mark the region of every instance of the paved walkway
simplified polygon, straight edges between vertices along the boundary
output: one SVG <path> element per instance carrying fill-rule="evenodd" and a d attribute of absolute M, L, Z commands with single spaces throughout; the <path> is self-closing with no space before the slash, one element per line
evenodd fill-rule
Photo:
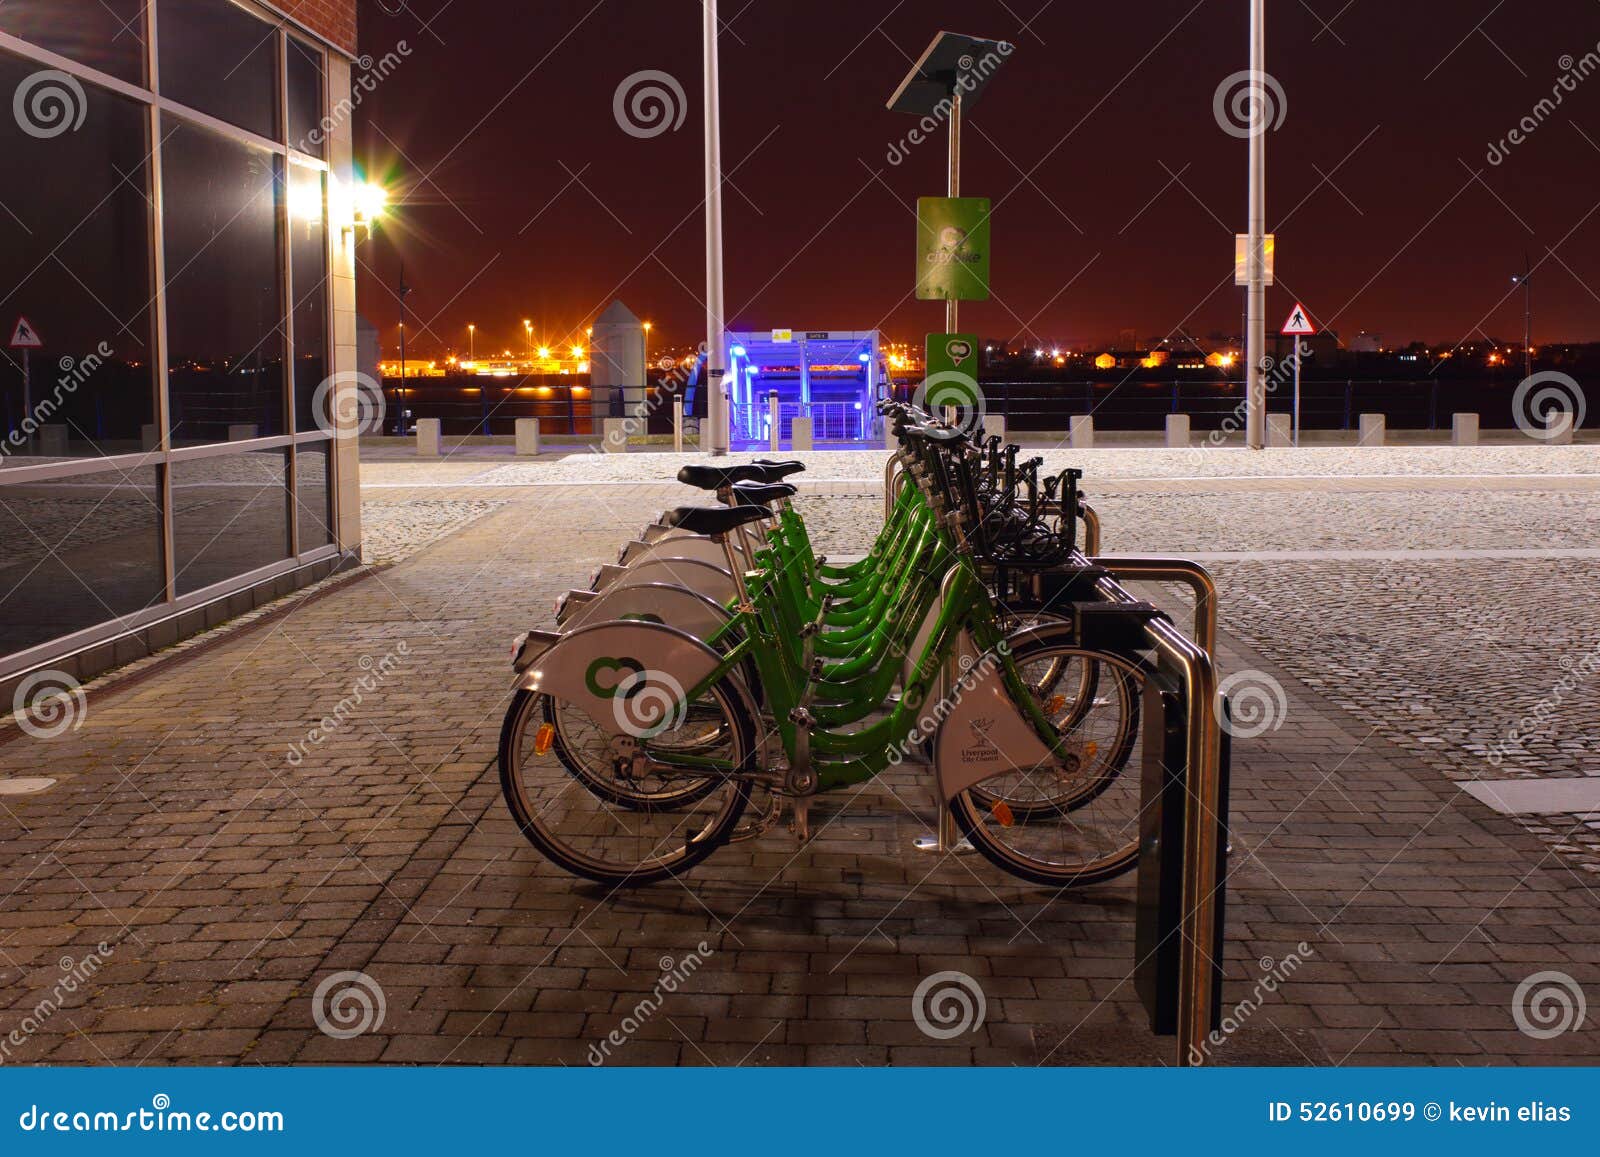
<path fill-rule="evenodd" d="M 1172 1047 L 1149 1036 L 1132 985 L 1132 880 L 1058 897 L 1020 886 L 972 857 L 940 859 L 909 850 L 931 815 L 931 800 L 912 766 L 828 803 L 821 837 L 803 850 L 782 832 L 726 849 L 686 879 L 616 896 L 558 873 L 519 838 L 499 801 L 493 754 L 508 688 L 507 645 L 681 489 L 657 484 L 668 455 L 521 464 L 386 461 L 369 468 L 366 513 L 377 569 L 257 622 L 90 687 L 80 727 L 43 741 L 0 727 L 0 775 L 51 774 L 61 783 L 43 795 L 0 799 L 0 1056 L 6 1063 L 358 1063 L 1162 1063 Z M 1600 997 L 1600 906 L 1591 854 L 1596 816 L 1502 816 L 1458 786 L 1467 780 L 1595 777 L 1592 730 L 1600 688 L 1583 661 L 1600 636 L 1591 558 L 1597 512 L 1594 454 L 1542 447 L 1542 460 L 1496 447 L 1441 471 L 1409 450 L 1333 462 L 1211 453 L 1204 474 L 1153 451 L 1098 451 L 1085 462 L 1111 551 L 1223 551 L 1224 668 L 1267 690 L 1277 728 L 1236 745 L 1226 1007 L 1238 1023 L 1216 1060 L 1306 1064 L 1600 1062 L 1594 1015 L 1560 1034 L 1560 998 Z M 834 458 L 812 473 L 835 478 L 807 507 L 834 552 L 858 549 L 875 511 L 871 468 Z M 928 1036 L 913 1017 L 917 985 L 947 969 L 973 976 L 985 998 L 983 1026 L 946 1041 Z M 1533 713 L 1541 727 L 1507 746 L 1507 729 Z M 686 976 L 655 1005 L 664 976 Z M 582 485 L 598 469 L 618 485 Z"/>

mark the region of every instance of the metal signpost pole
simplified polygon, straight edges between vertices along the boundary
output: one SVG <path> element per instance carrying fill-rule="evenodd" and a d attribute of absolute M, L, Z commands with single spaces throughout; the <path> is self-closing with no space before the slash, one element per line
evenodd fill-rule
<path fill-rule="evenodd" d="M 1301 439 L 1301 350 L 1300 339 L 1296 336 L 1294 343 L 1294 446 L 1299 448 Z"/>
<path fill-rule="evenodd" d="M 719 25 L 716 0 L 703 0 L 705 141 L 706 241 L 707 280 L 707 423 L 710 428 L 709 442 L 702 434 L 702 444 L 714 457 L 728 453 L 729 429 L 725 386 L 726 366 L 723 284 L 722 211 L 720 180 L 720 86 L 718 62 L 718 35 Z"/>
<path fill-rule="evenodd" d="M 1265 151 L 1269 112 L 1266 103 L 1264 0 L 1251 0 L 1250 39 L 1251 86 L 1256 87 L 1254 117 L 1249 138 L 1249 165 L 1247 331 L 1247 409 L 1246 422 L 1247 444 L 1251 449 L 1263 449 L 1266 420 L 1266 396 L 1262 362 L 1265 352 Z"/>
<path fill-rule="evenodd" d="M 962 118 L 962 93 L 958 84 L 952 91 L 950 98 L 951 107 L 949 127 L 947 196 L 954 199 L 960 195 L 960 157 Z M 953 295 L 945 303 L 945 331 L 950 334 L 958 331 L 958 301 Z"/>

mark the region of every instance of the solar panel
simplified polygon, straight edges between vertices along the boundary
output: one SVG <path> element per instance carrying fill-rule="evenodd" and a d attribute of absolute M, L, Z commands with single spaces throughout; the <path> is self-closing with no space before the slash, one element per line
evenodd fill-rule
<path fill-rule="evenodd" d="M 931 115 L 960 85 L 964 112 L 974 104 L 999 66 L 1012 51 L 1012 46 L 1005 41 L 980 38 L 944 31 L 940 31 L 887 102 L 889 110 L 917 115 Z"/>

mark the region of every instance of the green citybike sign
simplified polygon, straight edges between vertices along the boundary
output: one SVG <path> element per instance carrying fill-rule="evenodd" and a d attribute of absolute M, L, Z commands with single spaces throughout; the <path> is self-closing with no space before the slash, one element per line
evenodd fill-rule
<path fill-rule="evenodd" d="M 921 300 L 987 300 L 990 295 L 990 201 L 986 198 L 923 197 L 918 199 L 917 298 Z"/>
<path fill-rule="evenodd" d="M 925 357 L 925 376 L 930 379 L 938 377 L 954 380 L 955 375 L 972 379 L 975 383 L 978 374 L 977 339 L 973 334 L 931 333 L 926 336 Z"/>

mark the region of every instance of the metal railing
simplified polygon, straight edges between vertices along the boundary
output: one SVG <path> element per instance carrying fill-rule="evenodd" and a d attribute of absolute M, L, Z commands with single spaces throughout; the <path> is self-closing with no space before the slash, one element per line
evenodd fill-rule
<path fill-rule="evenodd" d="M 876 410 L 850 402 L 780 402 L 776 408 L 779 445 L 792 444 L 794 419 L 803 417 L 812 419 L 812 443 L 837 442 L 861 442 L 875 439 Z M 729 404 L 731 436 L 733 443 L 771 445 L 774 413 L 769 399 L 754 402 Z"/>

